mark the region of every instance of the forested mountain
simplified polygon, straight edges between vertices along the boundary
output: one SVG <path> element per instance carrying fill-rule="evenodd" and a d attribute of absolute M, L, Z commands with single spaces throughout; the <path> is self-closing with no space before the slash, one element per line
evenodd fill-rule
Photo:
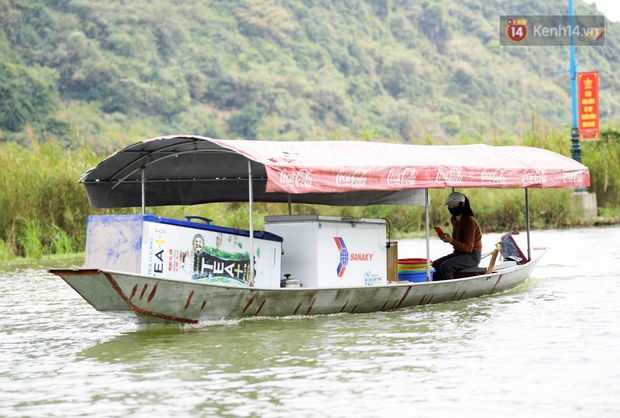
<path fill-rule="evenodd" d="M 498 40 L 498 16 L 504 14 L 568 14 L 567 0 L 312 0 L 0 0 L 0 141 L 32 142 L 56 137 L 68 144 L 78 139 L 107 148 L 115 141 L 125 143 L 160 134 L 189 133 L 213 137 L 275 140 L 374 137 L 419 142 L 431 137 L 436 141 L 509 141 L 538 121 L 568 127 L 570 123 L 570 76 L 556 71 L 569 68 L 568 47 L 500 47 Z M 620 112 L 620 28 L 611 25 L 604 48 L 578 47 L 579 71 L 600 70 L 602 121 L 614 122 Z M 599 14 L 594 6 L 575 0 L 576 14 Z"/>

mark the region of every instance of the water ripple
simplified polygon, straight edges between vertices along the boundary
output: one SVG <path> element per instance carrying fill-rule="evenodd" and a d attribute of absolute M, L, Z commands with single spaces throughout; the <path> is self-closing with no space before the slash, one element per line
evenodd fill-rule
<path fill-rule="evenodd" d="M 620 228 L 599 228 L 574 231 L 539 231 L 536 236 L 553 247 L 529 281 L 521 287 L 498 294 L 465 301 L 415 307 L 392 312 L 220 321 L 185 327 L 138 327 L 95 311 L 62 281 L 46 273 L 43 265 L 0 268 L 0 358 L 0 415 L 4 417 L 140 417 L 144 416 L 313 417 L 454 416 L 529 416 L 614 417 L 619 415 L 620 365 L 616 358 L 620 344 L 620 272 L 609 271 L 610 259 L 599 243 L 617 239 Z M 421 244 L 413 239 L 398 247 L 416 257 Z M 584 250 L 577 252 L 566 244 L 577 241 Z"/>

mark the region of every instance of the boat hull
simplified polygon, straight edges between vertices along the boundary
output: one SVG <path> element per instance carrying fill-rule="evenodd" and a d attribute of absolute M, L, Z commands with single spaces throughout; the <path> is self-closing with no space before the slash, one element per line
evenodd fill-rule
<path fill-rule="evenodd" d="M 344 313 L 363 313 L 394 310 L 412 306 L 461 300 L 500 292 L 523 283 L 531 274 L 541 257 L 548 249 L 536 249 L 530 262 L 490 274 L 446 281 L 419 283 L 400 282 L 395 284 L 346 288 L 255 288 L 155 278 L 147 276 L 95 269 L 49 269 L 51 273 L 58 275 L 98 311 L 122 317 L 135 323 L 175 323 L 196 324 L 202 321 L 260 316 L 271 317 Z"/>

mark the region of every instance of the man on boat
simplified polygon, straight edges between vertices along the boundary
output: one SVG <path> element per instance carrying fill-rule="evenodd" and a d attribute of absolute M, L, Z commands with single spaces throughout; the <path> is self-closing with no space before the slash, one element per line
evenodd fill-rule
<path fill-rule="evenodd" d="M 444 242 L 451 244 L 454 248 L 453 253 L 449 254 L 434 261 L 432 265 L 435 269 L 433 280 L 436 281 L 454 279 L 454 274 L 464 269 L 471 267 L 477 267 L 481 260 L 482 240 L 482 236 L 479 224 L 470 206 L 470 202 L 464 194 L 457 192 L 453 192 L 449 196 L 445 205 L 451 214 L 451 222 L 453 229 L 452 235 L 448 234 L 439 234 L 439 238 Z"/>

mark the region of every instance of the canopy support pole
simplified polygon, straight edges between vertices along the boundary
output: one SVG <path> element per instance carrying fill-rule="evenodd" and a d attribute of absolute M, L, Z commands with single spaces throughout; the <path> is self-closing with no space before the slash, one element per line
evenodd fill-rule
<path fill-rule="evenodd" d="M 288 214 L 291 215 L 292 215 L 292 203 L 291 194 L 288 194 Z"/>
<path fill-rule="evenodd" d="M 144 217 L 145 213 L 145 166 L 142 166 L 141 169 L 141 213 Z"/>
<path fill-rule="evenodd" d="M 529 203 L 529 199 L 528 188 L 525 188 L 525 204 L 526 216 L 527 238 L 527 242 L 528 250 L 527 248 L 528 256 L 528 261 L 532 260 L 531 259 L 531 254 L 530 233 L 530 222 Z"/>
<path fill-rule="evenodd" d="M 250 242 L 249 279 L 249 283 L 252 288 L 254 285 L 254 248 L 253 213 L 253 181 L 252 174 L 251 161 L 252 160 L 248 159 L 248 169 L 249 191 L 249 234 Z"/>
<path fill-rule="evenodd" d="M 427 282 L 431 281 L 430 276 L 430 224 L 429 226 L 430 219 L 430 215 L 429 210 L 430 202 L 429 189 L 425 187 L 425 212 L 426 246 L 426 280 Z"/>

